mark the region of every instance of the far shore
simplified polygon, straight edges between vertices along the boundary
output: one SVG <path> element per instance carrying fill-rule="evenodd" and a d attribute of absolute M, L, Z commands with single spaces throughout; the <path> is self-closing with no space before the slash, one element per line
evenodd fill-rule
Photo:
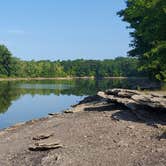
<path fill-rule="evenodd" d="M 31 80 L 67 80 L 82 79 L 99 79 L 97 78 L 96 78 L 93 76 L 90 77 L 88 76 L 84 77 L 25 77 L 27 78 L 19 77 L 14 77 L 0 78 L 0 81 L 22 81 L 26 80 L 24 81 L 28 80 L 26 81 Z M 100 78 L 103 79 L 147 79 L 144 77 L 102 77 L 104 78 Z"/>

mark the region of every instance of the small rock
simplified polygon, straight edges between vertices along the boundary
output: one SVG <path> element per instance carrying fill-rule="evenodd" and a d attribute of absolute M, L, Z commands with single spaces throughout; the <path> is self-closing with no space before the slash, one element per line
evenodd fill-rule
<path fill-rule="evenodd" d="M 118 143 L 117 142 L 114 138 L 113 141 L 114 143 Z"/>
<path fill-rule="evenodd" d="M 131 156 L 135 156 L 136 154 L 137 153 L 133 151 L 131 154 Z"/>
<path fill-rule="evenodd" d="M 56 162 L 59 158 L 59 156 L 55 155 L 49 155 L 47 156 L 43 158 L 42 157 L 41 164 L 45 166 L 46 165 L 55 165 L 55 160 Z"/>
<path fill-rule="evenodd" d="M 120 119 L 116 116 L 111 116 L 111 119 L 115 121 L 120 121 Z"/>
<path fill-rule="evenodd" d="M 149 148 L 149 146 L 147 145 L 143 145 L 144 148 Z"/>
<path fill-rule="evenodd" d="M 127 128 L 132 129 L 136 128 L 132 125 L 131 126 L 127 126 Z"/>
<path fill-rule="evenodd" d="M 128 144 L 123 141 L 120 141 L 118 144 L 119 147 L 128 147 Z"/>
<path fill-rule="evenodd" d="M 155 128 L 162 128 L 162 125 L 158 124 L 156 124 L 153 123 L 149 125 Z"/>
<path fill-rule="evenodd" d="M 64 113 L 74 113 L 74 111 L 72 110 L 65 110 Z"/>
<path fill-rule="evenodd" d="M 60 115 L 58 113 L 49 113 L 47 114 L 51 116 Z"/>
<path fill-rule="evenodd" d="M 158 148 L 157 147 L 156 152 L 163 152 L 165 150 L 162 148 Z"/>

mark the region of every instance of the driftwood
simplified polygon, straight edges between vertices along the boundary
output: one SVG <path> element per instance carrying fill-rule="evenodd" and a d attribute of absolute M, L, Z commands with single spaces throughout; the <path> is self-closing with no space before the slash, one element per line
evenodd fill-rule
<path fill-rule="evenodd" d="M 165 95 L 161 95 L 153 93 L 151 93 L 145 94 L 145 93 L 134 90 L 120 89 L 111 89 L 104 92 L 98 92 L 98 96 L 99 96 L 110 101 L 110 102 L 117 103 L 121 104 L 132 110 L 136 110 L 140 108 L 144 109 L 149 108 L 153 109 L 154 110 L 159 110 L 166 111 L 166 97 Z"/>

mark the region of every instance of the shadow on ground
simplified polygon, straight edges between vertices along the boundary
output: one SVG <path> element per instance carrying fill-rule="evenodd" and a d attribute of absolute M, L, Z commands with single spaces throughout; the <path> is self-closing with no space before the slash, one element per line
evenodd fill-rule
<path fill-rule="evenodd" d="M 152 125 L 157 124 L 166 125 L 166 112 L 161 110 L 157 111 L 147 109 L 135 110 L 136 111 L 130 110 L 124 106 L 119 104 L 108 103 L 104 103 L 99 106 L 96 106 L 92 104 L 92 106 L 85 108 L 84 111 L 98 111 L 103 112 L 101 111 L 108 112 L 112 112 L 111 117 L 112 119 L 119 120 L 131 121 L 134 122 L 145 123 L 148 125 Z"/>

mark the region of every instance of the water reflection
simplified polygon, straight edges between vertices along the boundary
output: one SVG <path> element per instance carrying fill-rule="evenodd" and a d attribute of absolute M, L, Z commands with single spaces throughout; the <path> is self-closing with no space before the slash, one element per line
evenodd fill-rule
<path fill-rule="evenodd" d="M 0 113 L 3 113 L 8 110 L 8 109 L 12 103 L 14 101 L 18 100 L 21 96 L 26 95 L 28 94 L 32 96 L 37 95 L 48 95 L 53 94 L 58 96 L 61 95 L 65 95 L 84 96 L 96 94 L 96 92 L 100 90 L 104 90 L 110 88 L 130 88 L 135 89 L 141 87 L 151 86 L 160 89 L 162 84 L 158 83 L 150 82 L 148 80 L 138 79 L 113 79 L 111 80 L 53 80 L 31 81 L 18 81 L 4 82 L 0 82 Z"/>

